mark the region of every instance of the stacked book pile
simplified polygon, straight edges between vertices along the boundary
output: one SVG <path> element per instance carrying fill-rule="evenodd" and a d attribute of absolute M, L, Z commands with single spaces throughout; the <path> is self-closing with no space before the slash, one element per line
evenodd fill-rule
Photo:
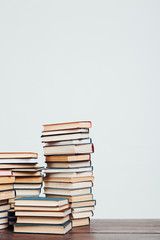
<path fill-rule="evenodd" d="M 9 220 L 8 219 L 8 212 L 10 208 L 9 199 L 13 198 L 15 197 L 15 193 L 13 188 L 14 178 L 12 175 L 12 171 L 8 170 L 0 170 L 0 229 L 3 229 L 8 227 Z"/>
<path fill-rule="evenodd" d="M 71 228 L 71 222 L 70 217 L 71 209 L 69 208 L 69 204 L 68 199 L 62 198 L 61 199 L 57 198 L 35 197 L 31 198 L 29 197 L 26 197 L 22 198 L 16 199 L 15 204 L 15 209 L 17 218 L 17 222 L 14 226 L 14 232 L 33 233 L 59 234 L 64 234 L 68 232 Z"/>
<path fill-rule="evenodd" d="M 45 143 L 44 150 L 45 160 L 47 167 L 44 171 L 46 175 L 44 178 L 44 192 L 46 195 L 46 197 L 67 197 L 69 200 L 72 212 L 72 226 L 79 226 L 88 225 L 90 218 L 93 214 L 95 204 L 95 200 L 93 200 L 92 190 L 93 178 L 93 167 L 91 166 L 90 155 L 94 150 L 92 142 L 89 135 L 89 129 L 91 126 L 91 122 L 86 122 L 76 122 L 60 124 L 54 124 L 44 125 L 44 129 L 42 133 L 42 142 Z"/>
<path fill-rule="evenodd" d="M 38 155 L 37 153 L 27 152 L 10 152 L 6 153 L 0 153 L 0 169 L 12 169 L 13 175 L 14 176 L 15 176 L 14 188 L 15 190 L 16 198 L 18 198 L 22 196 L 39 196 L 41 189 L 42 182 L 43 178 L 41 173 L 42 169 L 37 166 L 38 162 L 37 161 Z M 16 219 L 15 215 L 14 206 L 15 198 L 13 198 L 8 201 L 11 205 L 11 207 L 9 211 L 9 224 L 12 225 L 15 223 Z"/>

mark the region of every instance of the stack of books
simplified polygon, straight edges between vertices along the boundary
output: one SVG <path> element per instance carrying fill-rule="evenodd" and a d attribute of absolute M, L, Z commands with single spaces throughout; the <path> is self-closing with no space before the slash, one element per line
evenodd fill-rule
<path fill-rule="evenodd" d="M 14 177 L 12 175 L 12 171 L 8 170 L 0 170 L 0 229 L 3 229 L 8 227 L 9 220 L 8 219 L 8 212 L 10 208 L 9 199 L 14 198 L 15 196 L 14 187 L 13 189 Z"/>
<path fill-rule="evenodd" d="M 90 218 L 93 214 L 95 204 L 95 200 L 93 200 L 92 187 L 94 177 L 93 176 L 93 168 L 91 165 L 90 155 L 94 150 L 93 144 L 90 138 L 89 133 L 89 129 L 91 126 L 91 122 L 87 121 L 83 121 L 81 122 L 76 122 L 44 125 L 44 128 L 42 134 L 42 142 L 45 143 L 44 148 L 45 161 L 47 165 L 47 167 L 44 171 L 46 175 L 44 178 L 44 192 L 46 195 L 46 197 L 67 197 L 69 200 L 72 212 L 72 227 L 79 226 L 88 225 Z"/>
<path fill-rule="evenodd" d="M 70 210 L 68 199 L 62 198 L 56 198 L 36 197 L 26 197 L 22 198 L 16 199 L 15 204 L 15 209 L 17 218 L 17 222 L 14 226 L 14 232 L 33 233 L 59 234 L 64 234 L 68 232 L 71 228 L 71 222 L 70 218 L 71 208 Z"/>
<path fill-rule="evenodd" d="M 39 163 L 37 161 L 38 155 L 37 153 L 27 152 L 9 152 L 7 153 L 0 153 L 0 169 L 12 169 L 13 175 L 14 176 L 15 176 L 14 186 L 16 197 L 17 198 L 21 197 L 22 196 L 39 196 L 39 195 L 41 191 L 42 179 L 43 181 L 41 170 L 42 172 L 42 168 L 39 168 L 37 164 Z M 8 201 L 11 205 L 11 207 L 9 211 L 9 225 L 13 225 L 14 224 L 16 220 L 14 206 L 15 198 L 13 198 Z"/>

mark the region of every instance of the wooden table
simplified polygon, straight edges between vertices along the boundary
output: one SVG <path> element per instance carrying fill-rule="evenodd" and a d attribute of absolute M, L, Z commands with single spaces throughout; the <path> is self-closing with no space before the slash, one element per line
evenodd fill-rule
<path fill-rule="evenodd" d="M 35 234 L 29 234 L 13 233 L 11 229 L 0 230 L 0 240 L 49 240 L 53 239 L 58 240 L 91 240 L 89 239 L 96 240 L 143 240 L 160 240 L 160 220 L 100 220 L 96 219 L 91 221 L 90 226 L 74 228 L 66 235 L 57 235 Z"/>

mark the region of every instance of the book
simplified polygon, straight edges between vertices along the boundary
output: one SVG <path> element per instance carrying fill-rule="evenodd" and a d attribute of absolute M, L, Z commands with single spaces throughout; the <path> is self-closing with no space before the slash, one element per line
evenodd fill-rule
<path fill-rule="evenodd" d="M 15 189 L 16 191 L 16 196 L 26 196 L 30 195 L 35 196 L 39 195 L 41 191 L 41 188 L 37 188 L 39 189 Z"/>
<path fill-rule="evenodd" d="M 47 124 L 43 125 L 43 132 L 48 131 L 66 130 L 71 129 L 88 128 L 86 129 L 91 128 L 92 124 L 91 125 L 91 121 L 80 121 L 78 122 L 73 122 L 63 123 L 51 124 Z"/>
<path fill-rule="evenodd" d="M 68 177 L 64 178 L 66 177 L 62 178 L 59 177 L 55 178 L 50 178 L 46 177 L 45 176 L 44 181 L 53 182 L 67 182 L 71 183 L 78 182 L 89 181 L 93 181 L 94 179 L 94 177 L 92 176 L 88 177 L 74 177 L 73 178 L 71 177 L 72 178 Z"/>
<path fill-rule="evenodd" d="M 3 224 L 9 223 L 8 222 L 8 216 L 6 217 L 0 218 L 0 225 Z M 7 213 L 8 215 L 8 212 Z"/>
<path fill-rule="evenodd" d="M 89 160 L 90 161 L 85 161 L 79 162 L 81 161 L 77 162 L 53 162 L 47 163 L 47 167 L 50 168 L 72 168 L 83 167 L 87 167 L 91 166 L 91 161 Z"/>
<path fill-rule="evenodd" d="M 41 183 L 43 179 L 42 180 L 42 176 L 38 177 L 32 176 L 34 177 L 16 177 L 15 179 L 15 183 Z"/>
<path fill-rule="evenodd" d="M 72 213 L 82 212 L 91 211 L 92 211 L 96 208 L 94 206 L 91 206 L 87 207 L 81 207 L 77 208 L 79 207 L 75 208 L 72 208 Z"/>
<path fill-rule="evenodd" d="M 71 225 L 71 221 L 69 221 L 65 223 L 60 225 L 50 224 L 33 224 L 17 223 L 14 226 L 14 232 L 29 233 L 34 233 L 43 234 L 41 233 L 48 234 L 66 234 L 70 229 L 71 231 L 72 226 Z"/>
<path fill-rule="evenodd" d="M 0 212 L 6 211 L 10 209 L 11 205 L 9 204 L 3 204 L 1 205 L 0 206 Z"/>
<path fill-rule="evenodd" d="M 46 156 L 45 158 L 46 160 L 44 161 L 49 162 L 71 162 L 82 161 L 89 160 L 91 159 L 90 154 L 83 154 L 79 155 L 58 155 Z"/>
<path fill-rule="evenodd" d="M 93 199 L 93 195 L 91 194 L 80 195 L 74 196 L 67 196 L 63 195 L 51 194 L 46 194 L 46 197 L 59 197 L 68 198 L 70 203 L 84 201 L 92 200 Z"/>
<path fill-rule="evenodd" d="M 65 204 L 67 205 L 64 205 L 56 207 L 50 206 L 51 207 L 45 206 L 46 207 L 42 206 L 22 206 L 14 205 L 15 210 L 18 211 L 35 211 L 33 212 L 37 211 L 44 212 L 48 212 L 48 211 L 50 212 L 61 211 L 65 210 L 69 208 L 69 204 Z"/>
<path fill-rule="evenodd" d="M 74 144 L 76 145 L 83 144 L 92 143 L 92 139 L 90 138 L 86 138 L 84 139 L 69 140 L 59 141 L 49 142 L 45 142 L 45 146 L 50 146 L 65 145 L 70 145 Z"/>
<path fill-rule="evenodd" d="M 94 200 L 89 200 L 91 201 L 86 201 L 76 202 L 70 203 L 70 207 L 73 208 L 78 208 L 83 207 L 81 208 L 85 207 L 94 206 L 96 205 L 96 201 Z"/>
<path fill-rule="evenodd" d="M 87 154 L 94 152 L 94 147 L 92 143 L 91 144 L 87 144 L 73 145 L 56 146 L 45 146 L 43 147 L 44 151 L 44 155 L 59 155 L 74 154 L 72 155 L 79 154 L 85 154 L 89 153 Z"/>
<path fill-rule="evenodd" d="M 35 171 L 37 172 L 30 171 L 32 172 L 27 171 L 23 172 L 19 171 L 14 171 L 13 174 L 13 176 L 20 177 L 24 176 L 27 177 L 37 176 L 41 176 L 41 171 Z"/>
<path fill-rule="evenodd" d="M 7 184 L 14 183 L 15 179 L 13 176 L 3 176 L 1 177 L 0 178 L 0 184 Z"/>
<path fill-rule="evenodd" d="M 1 223 L 1 219 L 4 218 L 8 218 L 8 211 L 7 210 L 5 211 L 0 212 L 0 225 Z"/>
<path fill-rule="evenodd" d="M 70 216 L 68 215 L 64 217 L 49 217 L 33 216 L 18 216 L 17 219 L 17 223 L 26 223 L 41 224 L 57 224 L 55 225 L 63 224 L 68 221 L 70 220 Z"/>
<path fill-rule="evenodd" d="M 17 158 L 15 159 L 22 158 L 38 158 L 38 154 L 37 153 L 29 152 L 0 152 L 0 159 L 5 159 L 3 158 L 8 159 L 14 158 L 13 159 Z"/>
<path fill-rule="evenodd" d="M 90 138 L 90 137 L 89 133 L 78 133 L 74 134 L 76 133 L 72 134 L 58 135 L 43 136 L 40 138 L 42 138 L 42 142 L 44 143 L 49 142 L 54 142 L 61 141 L 70 140 L 83 139 Z"/>
<path fill-rule="evenodd" d="M 86 129 L 80 128 L 76 129 L 63 130 L 49 131 L 42 131 L 42 136 L 57 135 L 61 135 L 62 133 L 62 135 L 66 134 L 79 133 L 89 133 L 89 129 L 85 128 Z"/>
<path fill-rule="evenodd" d="M 29 184 L 25 183 L 18 183 L 14 184 L 14 189 L 36 189 L 41 188 L 42 184 L 40 183 L 41 184 L 37 183 L 39 184 L 35 183 L 27 183 Z"/>
<path fill-rule="evenodd" d="M 84 167 L 70 168 L 48 168 L 43 171 L 46 173 L 61 173 L 65 172 L 63 173 L 76 172 L 84 172 L 93 171 L 93 167 L 89 166 L 91 167 Z"/>
<path fill-rule="evenodd" d="M 62 211 L 46 211 L 48 212 L 42 211 L 16 211 L 15 214 L 17 216 L 30 216 L 31 218 L 31 216 L 35 217 L 33 216 L 40 217 L 64 217 L 70 214 L 71 214 L 71 210 L 70 208 Z"/>
<path fill-rule="evenodd" d="M 91 211 L 86 211 L 84 212 L 72 212 L 72 218 L 75 219 L 80 218 L 84 218 L 93 216 L 93 212 Z"/>
<path fill-rule="evenodd" d="M 52 188 L 67 189 L 75 189 L 88 188 L 92 187 L 92 183 L 91 181 L 83 182 L 74 183 L 62 182 L 49 182 L 45 181 L 44 183 L 44 187 L 47 188 Z"/>
<path fill-rule="evenodd" d="M 12 176 L 12 171 L 10 170 L 0 170 L 0 177 L 3 176 Z"/>
<path fill-rule="evenodd" d="M 7 164 L 0 164 L 0 169 L 7 169 L 22 168 L 26 168 L 24 167 L 28 168 L 32 168 L 36 167 L 36 163 L 25 164 L 25 163 L 20 164 L 16 163 L 18 164 L 14 163 L 7 163 L 9 164 L 5 163 Z"/>
<path fill-rule="evenodd" d="M 7 228 L 8 228 L 8 221 L 7 223 L 1 224 L 0 225 L 0 230 Z"/>
<path fill-rule="evenodd" d="M 13 190 L 7 190 L 5 191 L 1 191 L 0 194 L 0 200 L 3 200 L 13 198 L 15 197 L 15 191 Z"/>
<path fill-rule="evenodd" d="M 54 197 L 48 197 L 50 198 L 42 197 L 24 197 L 26 198 L 21 198 L 17 199 L 16 198 L 15 205 L 22 206 L 44 206 L 44 208 L 47 204 L 48 208 L 50 206 L 61 206 L 67 204 L 68 204 L 68 200 L 67 198 L 57 197 L 58 198 Z"/>
<path fill-rule="evenodd" d="M 55 194 L 59 195 L 72 196 L 72 197 L 74 196 L 86 194 L 90 194 L 91 192 L 91 188 L 77 189 L 60 189 L 46 188 L 45 186 L 44 191 L 44 193 L 47 194 Z"/>
<path fill-rule="evenodd" d="M 72 220 L 72 227 L 76 227 L 88 225 L 90 224 L 90 220 L 87 216 L 87 218 L 73 219 Z"/>
<path fill-rule="evenodd" d="M 13 184 L 0 184 L 0 192 L 3 191 L 8 190 L 12 190 L 13 188 Z"/>
<path fill-rule="evenodd" d="M 12 170 L 13 174 L 15 172 L 24 172 L 31 173 L 40 171 L 44 169 L 43 167 L 39 167 L 35 166 L 37 167 L 32 168 L 34 167 L 24 168 L 25 169 L 22 168 L 18 169 L 14 169 Z"/>
<path fill-rule="evenodd" d="M 46 173 L 46 177 L 49 178 L 55 177 L 58 178 L 73 177 L 75 178 L 78 177 L 76 178 L 81 177 L 88 177 L 93 176 L 93 172 L 91 171 L 87 172 L 67 172 L 53 173 Z"/>

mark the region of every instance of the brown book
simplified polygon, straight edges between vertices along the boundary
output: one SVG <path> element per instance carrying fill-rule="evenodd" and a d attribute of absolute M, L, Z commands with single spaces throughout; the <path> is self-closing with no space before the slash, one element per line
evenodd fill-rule
<path fill-rule="evenodd" d="M 67 189 L 77 189 L 88 188 L 92 187 L 92 181 L 80 182 L 76 183 L 60 182 L 51 182 L 45 181 L 44 183 L 44 187 L 48 188 Z"/>
<path fill-rule="evenodd" d="M 11 190 L 13 189 L 13 184 L 0 184 L 0 191 Z"/>
<path fill-rule="evenodd" d="M 92 124 L 91 125 L 91 121 L 80 121 L 78 122 L 71 122 L 65 123 L 49 124 L 43 125 L 44 129 L 43 131 L 52 131 L 63 130 L 72 129 L 87 128 L 91 128 Z"/>
<path fill-rule="evenodd" d="M 42 181 L 42 177 L 41 176 L 39 177 L 16 177 L 15 179 L 15 183 L 41 183 Z"/>
<path fill-rule="evenodd" d="M 1 177 L 0 178 L 0 184 L 7 184 L 14 183 L 15 179 L 13 176 L 3 176 Z"/>
<path fill-rule="evenodd" d="M 10 190 L 8 191 L 4 191 L 0 192 L 0 200 L 8 199 L 16 197 L 15 196 L 15 191 L 14 190 Z"/>
<path fill-rule="evenodd" d="M 85 201 L 92 200 L 93 199 L 93 195 L 91 194 L 82 195 L 72 196 L 57 195 L 50 194 L 46 194 L 46 197 L 59 197 L 68 198 L 70 203 L 75 202 Z"/>
<path fill-rule="evenodd" d="M 46 156 L 46 162 L 76 162 L 81 161 L 90 160 L 90 154 L 82 154 L 84 155 L 80 154 L 82 155 L 66 155 L 50 156 Z"/>
<path fill-rule="evenodd" d="M 0 164 L 0 168 L 3 169 L 7 169 L 22 168 L 33 168 L 37 166 L 37 164 L 35 163 L 26 164 L 8 163 L 9 164 L 5 163 L 7 164 Z"/>
<path fill-rule="evenodd" d="M 93 181 L 94 179 L 94 177 L 92 176 L 88 177 L 78 177 L 68 178 L 70 177 L 64 178 L 59 177 L 57 178 L 50 178 L 44 177 L 44 181 L 55 182 L 68 182 L 72 183 L 76 182 L 74 183 L 78 182 L 89 181 Z"/>
<path fill-rule="evenodd" d="M 88 201 L 84 201 L 72 203 L 70 205 L 71 208 L 79 208 L 82 207 L 80 208 L 91 206 L 95 206 L 96 203 L 95 200 L 92 200 Z"/>
<path fill-rule="evenodd" d="M 76 227 L 88 225 L 90 224 L 90 220 L 87 216 L 87 218 L 73 219 L 72 220 L 72 227 Z"/>
<path fill-rule="evenodd" d="M 87 144 L 73 145 L 56 146 L 45 146 L 43 147 L 44 151 L 44 155 L 67 155 L 72 154 L 70 155 L 74 154 L 72 155 L 79 154 L 88 154 L 94 152 L 94 146 L 91 142 L 91 144 Z"/>
<path fill-rule="evenodd" d="M 90 194 L 91 192 L 91 188 L 75 189 L 58 189 L 48 188 L 44 188 L 44 193 L 47 194 L 54 194 L 64 196 L 64 195 L 67 196 L 74 196 L 86 194 Z"/>
<path fill-rule="evenodd" d="M 68 215 L 64 217 L 46 217 L 42 216 L 44 217 L 38 216 L 18 216 L 17 219 L 17 223 L 31 223 L 36 224 L 34 223 L 39 224 L 62 224 L 70 220 L 70 216 Z"/>
<path fill-rule="evenodd" d="M 29 152 L 0 152 L 0 159 L 11 159 L 11 158 L 15 159 L 18 158 L 16 159 L 21 158 L 38 158 L 38 154 L 37 153 Z"/>

